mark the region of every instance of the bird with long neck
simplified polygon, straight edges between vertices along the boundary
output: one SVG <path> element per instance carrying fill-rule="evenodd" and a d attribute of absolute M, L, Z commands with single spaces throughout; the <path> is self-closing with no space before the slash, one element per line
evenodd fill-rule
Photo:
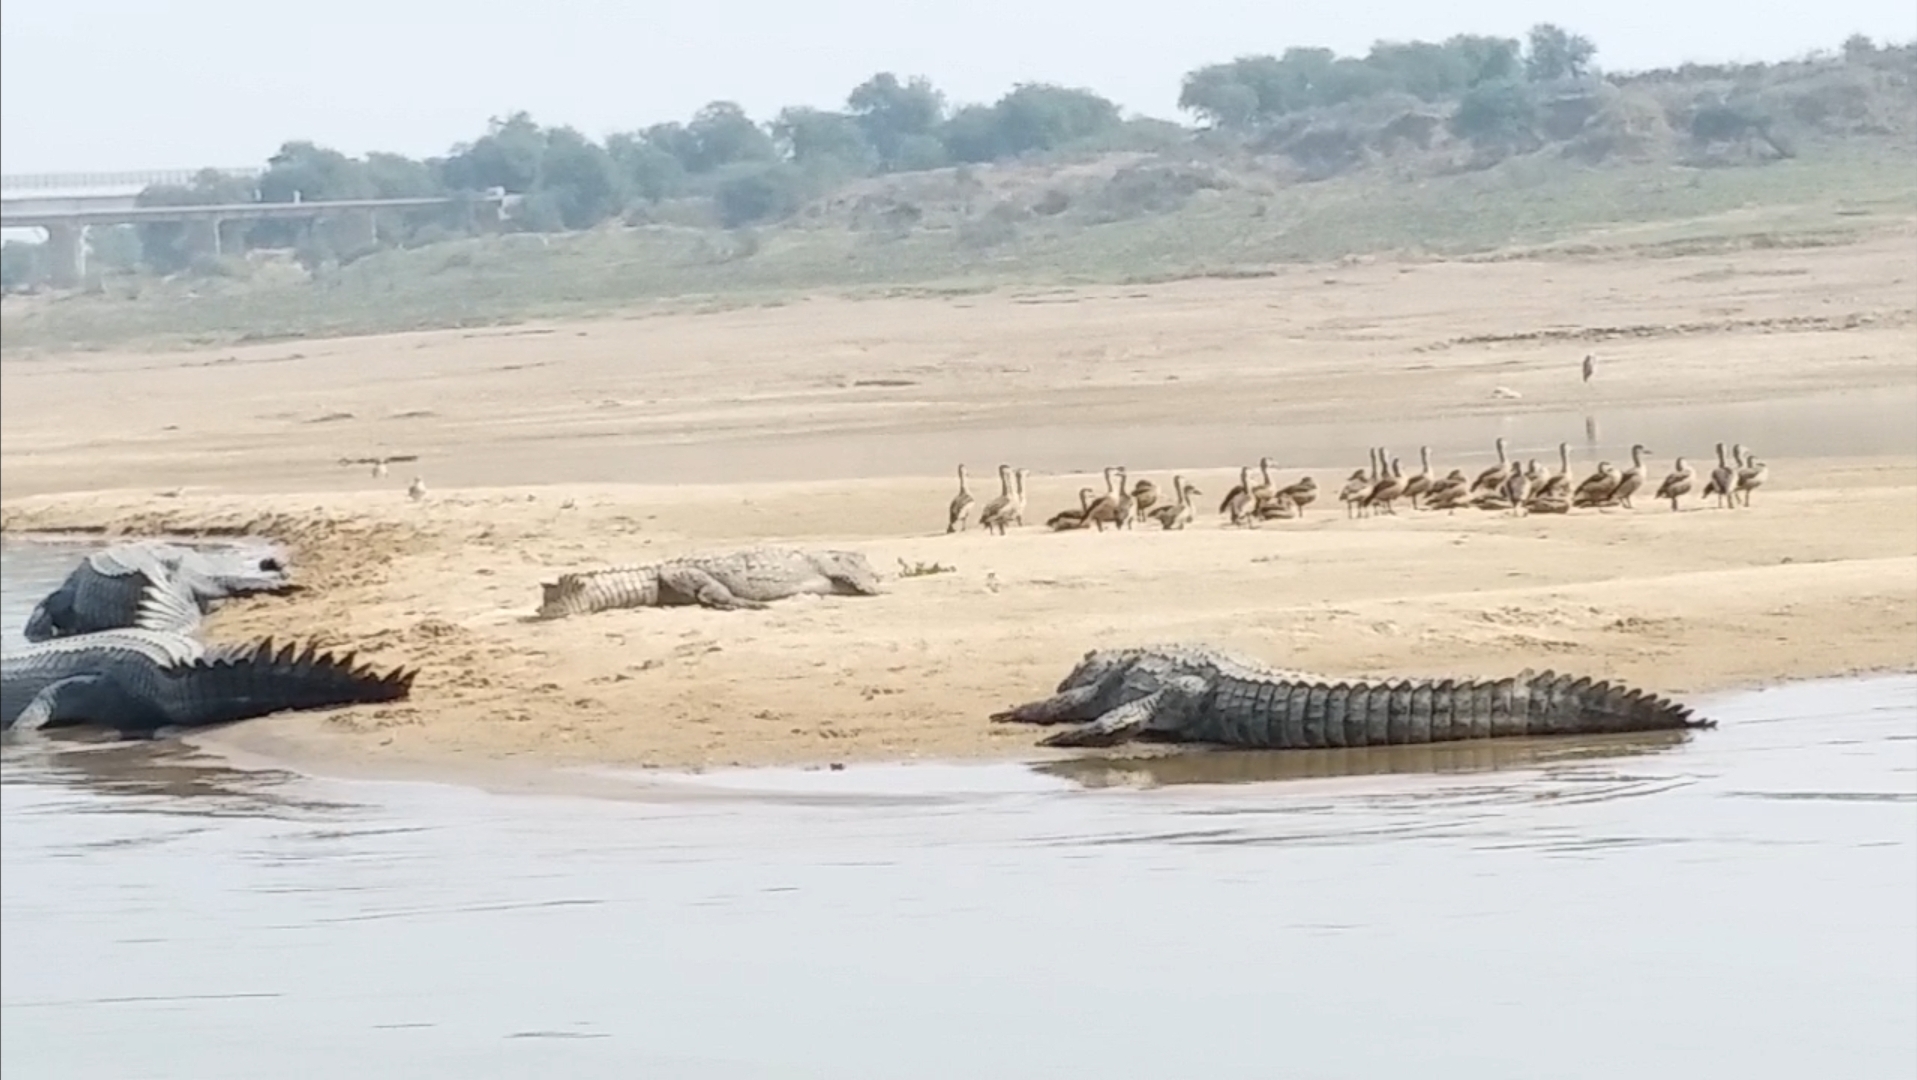
<path fill-rule="evenodd" d="M 1225 507 L 1232 525 L 1241 525 L 1255 508 L 1255 500 L 1252 494 L 1251 470 L 1250 466 L 1241 466 L 1238 485 L 1226 496 Z"/>
<path fill-rule="evenodd" d="M 1369 492 L 1374 483 L 1365 469 L 1358 469 L 1353 472 L 1341 489 L 1339 497 L 1346 505 L 1348 518 L 1358 516 L 1360 509 L 1360 502 Z"/>
<path fill-rule="evenodd" d="M 1047 526 L 1055 531 L 1084 528 L 1088 525 L 1094 503 L 1094 490 L 1089 487 L 1082 487 L 1079 491 L 1079 508 L 1059 511 L 1047 521 Z"/>
<path fill-rule="evenodd" d="M 1387 474 L 1374 486 L 1367 500 L 1374 505 L 1382 505 L 1387 514 L 1395 515 L 1394 501 L 1403 495 L 1406 479 L 1403 473 L 1401 459 L 1391 456 Z"/>
<path fill-rule="evenodd" d="M 1502 497 L 1509 503 L 1513 513 L 1522 517 L 1528 510 L 1528 497 L 1532 489 L 1534 472 L 1516 468 L 1504 483 L 1501 490 Z"/>
<path fill-rule="evenodd" d="M 1118 500 L 1117 510 L 1114 520 L 1115 526 L 1122 529 L 1130 529 L 1134 527 L 1137 515 L 1137 504 L 1135 495 L 1128 485 L 1128 469 L 1124 466 L 1119 466 L 1116 473 Z"/>
<path fill-rule="evenodd" d="M 969 490 L 967 467 L 961 463 L 957 469 L 959 488 L 948 507 L 948 534 L 969 527 L 968 516 L 976 500 Z"/>
<path fill-rule="evenodd" d="M 1088 514 L 1089 521 L 1102 533 L 1107 522 L 1116 522 L 1119 508 L 1119 501 L 1115 467 L 1108 466 L 1103 469 L 1106 486 L 1106 492 L 1095 499 Z"/>
<path fill-rule="evenodd" d="M 1428 445 L 1420 445 L 1421 471 L 1407 478 L 1402 496 L 1409 499 L 1414 509 L 1421 509 L 1421 499 L 1431 488 L 1435 480 L 1430 459 L 1430 449 Z"/>
<path fill-rule="evenodd" d="M 1500 436 L 1495 439 L 1495 446 L 1499 464 L 1481 472 L 1472 485 L 1472 492 L 1490 491 L 1495 492 L 1501 490 L 1503 483 L 1508 480 L 1513 467 L 1508 458 L 1505 438 Z"/>
<path fill-rule="evenodd" d="M 1149 514 L 1164 530 L 1183 529 L 1193 518 L 1191 496 L 1197 492 L 1196 488 L 1189 486 L 1182 474 L 1173 478 L 1175 497 L 1174 502 L 1153 507 Z"/>
<path fill-rule="evenodd" d="M 1746 450 L 1743 465 L 1737 471 L 1735 486 L 1732 491 L 1733 497 L 1741 493 L 1746 509 L 1750 506 L 1751 493 L 1766 482 L 1768 478 L 1768 465 Z"/>
<path fill-rule="evenodd" d="M 1600 461 L 1596 472 L 1578 485 L 1573 498 L 1574 505 L 1581 507 L 1592 507 L 1608 504 L 1622 474 L 1608 461 Z"/>
<path fill-rule="evenodd" d="M 1272 460 L 1267 456 L 1261 456 L 1259 461 L 1260 483 L 1250 489 L 1254 509 L 1270 499 L 1276 494 L 1276 488 L 1271 475 Z"/>
<path fill-rule="evenodd" d="M 1003 535 L 1013 511 L 1013 500 L 1011 466 L 1002 463 L 998 468 L 1001 489 L 1000 494 L 985 505 L 979 512 L 979 523 L 988 530 Z"/>
<path fill-rule="evenodd" d="M 1015 495 L 1015 501 L 1013 517 L 1014 523 L 1022 527 L 1024 523 L 1024 515 L 1028 505 L 1027 501 L 1026 482 L 1030 470 L 1021 466 L 1014 471 Z"/>
<path fill-rule="evenodd" d="M 1643 464 L 1643 455 L 1648 451 L 1640 444 L 1634 444 L 1631 451 L 1633 464 L 1630 468 L 1624 471 L 1611 496 L 1611 500 L 1619 503 L 1626 508 L 1633 508 L 1629 498 L 1646 483 L 1646 475 Z"/>
<path fill-rule="evenodd" d="M 1679 497 L 1689 492 L 1694 484 L 1696 475 L 1695 471 L 1682 456 L 1675 460 L 1673 471 L 1665 477 L 1656 493 L 1656 498 L 1669 500 L 1673 513 L 1679 509 Z"/>
<path fill-rule="evenodd" d="M 1313 477 L 1308 475 L 1281 490 L 1279 494 L 1289 498 L 1297 510 L 1299 516 L 1303 517 L 1305 507 L 1316 499 L 1317 486 Z"/>
<path fill-rule="evenodd" d="M 1532 495 L 1533 500 L 1541 498 L 1555 498 L 1561 496 L 1568 498 L 1570 491 L 1570 469 L 1568 461 L 1568 442 L 1559 442 L 1560 458 L 1560 470 L 1545 477 Z"/>
<path fill-rule="evenodd" d="M 1735 469 L 1726 461 L 1726 449 L 1724 443 L 1718 442 L 1715 447 L 1718 465 L 1712 471 L 1711 477 L 1702 494 L 1715 496 L 1717 507 L 1722 508 L 1733 493 L 1736 477 Z"/>

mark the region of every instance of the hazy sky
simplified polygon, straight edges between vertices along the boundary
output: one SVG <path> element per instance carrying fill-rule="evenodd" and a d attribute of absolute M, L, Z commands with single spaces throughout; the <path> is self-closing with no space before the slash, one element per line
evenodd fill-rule
<path fill-rule="evenodd" d="M 965 0 L 934 5 L 882 0 L 705 0 L 678 4 L 575 0 L 509 6 L 418 0 L 337 0 L 288 8 L 255 0 L 6 0 L 0 7 L 0 165 L 7 173 L 253 165 L 288 139 L 305 138 L 355 154 L 375 149 L 425 156 L 482 133 L 488 117 L 523 108 L 543 123 L 571 124 L 593 137 L 686 116 L 710 99 L 735 99 L 762 120 L 787 103 L 837 107 L 851 87 L 879 69 L 928 76 L 956 102 L 990 101 L 1020 80 L 1092 87 L 1133 111 L 1173 117 L 1180 76 L 1197 65 L 1302 44 L 1362 53 L 1374 39 L 1442 38 L 1458 31 L 1520 36 L 1532 23 L 1552 20 L 1595 39 L 1603 67 L 1634 68 L 1703 60 L 1775 59 L 1837 44 L 1854 31 L 1896 41 L 1917 39 L 1917 4 L 1910 0 L 1709 0 L 1565 0 L 1561 2 L 1385 0 L 1371 4 L 1221 0 L 1098 3 L 1093 0 Z"/>

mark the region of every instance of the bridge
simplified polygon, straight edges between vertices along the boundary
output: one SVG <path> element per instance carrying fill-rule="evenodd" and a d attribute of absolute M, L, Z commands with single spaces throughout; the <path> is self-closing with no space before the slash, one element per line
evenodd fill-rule
<path fill-rule="evenodd" d="M 136 194 L 147 187 L 159 185 L 190 186 L 197 177 L 208 171 L 234 179 L 255 179 L 265 171 L 257 167 L 242 168 L 186 169 L 0 175 L 0 197 L 27 196 L 37 193 L 71 193 L 88 192 Z"/>
<path fill-rule="evenodd" d="M 370 234 L 376 211 L 464 206 L 476 215 L 475 224 L 496 224 L 520 197 L 497 189 L 478 195 L 308 201 L 168 206 L 140 206 L 138 193 L 155 184 L 187 186 L 205 170 L 152 170 L 140 172 L 45 174 L 0 177 L 0 229 L 41 229 L 47 236 L 49 282 L 60 287 L 78 286 L 85 278 L 88 227 L 174 221 L 191 225 L 194 246 L 216 256 L 221 250 L 220 227 L 225 221 L 242 220 L 349 218 Z M 238 178 L 256 178 L 262 170 L 214 170 Z"/>

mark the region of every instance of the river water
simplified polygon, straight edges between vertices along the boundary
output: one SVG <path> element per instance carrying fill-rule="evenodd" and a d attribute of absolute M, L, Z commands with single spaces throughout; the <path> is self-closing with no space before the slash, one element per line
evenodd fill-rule
<path fill-rule="evenodd" d="M 0 1068 L 10 1080 L 38 1077 L 821 1077 L 1685 1077 L 1917 1076 L 1917 676 L 1801 684 L 1699 702 L 1722 726 L 1690 736 L 1395 756 L 1192 754 L 1155 764 L 916 766 L 721 773 L 635 787 L 635 799 L 491 793 L 446 784 L 350 781 L 235 768 L 178 743 L 9 745 L 0 774 Z M 6 640 L 72 553 L 28 546 L 5 553 Z"/>

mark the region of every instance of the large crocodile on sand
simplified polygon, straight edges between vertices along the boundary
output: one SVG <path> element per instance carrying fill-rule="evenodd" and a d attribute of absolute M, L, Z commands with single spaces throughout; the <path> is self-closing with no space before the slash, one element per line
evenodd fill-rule
<path fill-rule="evenodd" d="M 1520 736 L 1589 734 L 1715 727 L 1715 721 L 1694 719 L 1691 710 L 1666 698 L 1608 683 L 1547 671 L 1491 680 L 1338 681 L 1300 672 L 1277 670 L 1237 655 L 1202 646 L 1167 646 L 1089 651 L 1051 697 L 995 713 L 991 720 L 1047 724 L 1075 722 L 1081 725 L 1041 740 L 1047 746 L 1111 746 L 1134 738 L 1270 749 L 1358 747 Z"/>
<path fill-rule="evenodd" d="M 770 602 L 800 595 L 879 595 L 879 575 L 860 552 L 764 547 L 721 553 L 689 556 L 655 563 L 567 573 L 553 583 L 543 583 L 539 618 L 551 619 L 623 608 L 696 605 L 725 610 L 766 608 Z"/>
<path fill-rule="evenodd" d="M 277 647 L 271 639 L 244 645 L 205 645 L 184 634 L 142 629 L 118 629 L 65 637 L 27 645 L 0 655 L 0 727 L 21 731 L 89 723 L 131 734 L 154 734 L 166 728 L 219 724 L 280 712 L 399 700 L 408 697 L 416 672 L 400 668 L 381 675 L 353 659 L 287 644 Z"/>
<path fill-rule="evenodd" d="M 23 632 L 31 643 L 111 629 L 138 628 L 189 633 L 196 630 L 201 615 L 212 610 L 222 600 L 243 594 L 290 591 L 286 554 L 274 544 L 252 543 L 202 550 L 163 541 L 139 540 L 115 545 L 90 554 L 30 614 Z"/>

